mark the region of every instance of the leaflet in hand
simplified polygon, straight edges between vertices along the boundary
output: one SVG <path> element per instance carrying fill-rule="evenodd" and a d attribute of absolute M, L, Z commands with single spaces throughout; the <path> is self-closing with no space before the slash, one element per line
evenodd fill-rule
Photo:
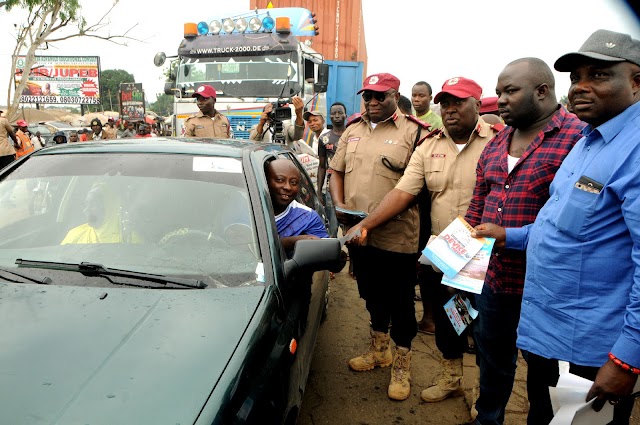
<path fill-rule="evenodd" d="M 444 306 L 444 308 L 447 316 L 452 324 L 458 335 L 460 335 L 466 328 L 478 315 L 478 311 L 473 308 L 470 304 L 470 302 L 467 298 L 463 298 L 460 294 L 455 294 Z"/>
<path fill-rule="evenodd" d="M 495 238 L 484 238 L 484 243 L 482 247 L 464 267 L 453 277 L 443 276 L 441 283 L 464 291 L 481 295 L 492 250 L 495 242 Z"/>
<path fill-rule="evenodd" d="M 562 425 L 566 424 L 577 425 L 604 425 L 610 423 L 613 418 L 613 406 L 608 403 L 598 412 L 593 411 L 592 405 L 595 399 L 585 403 L 586 395 L 594 382 L 569 373 L 562 373 L 560 376 L 556 387 L 549 387 L 550 397 L 554 418 L 549 425 Z"/>
<path fill-rule="evenodd" d="M 355 237 L 360 237 L 361 235 L 361 229 L 358 229 L 357 231 L 353 233 L 349 233 L 339 238 L 338 239 L 340 243 L 341 247 L 342 247 L 349 241 Z"/>
<path fill-rule="evenodd" d="M 436 267 L 440 270 L 448 277 L 453 278 L 473 257 L 483 246 L 485 242 L 485 238 L 474 238 L 470 235 L 473 228 L 461 217 L 458 217 L 452 223 L 429 244 L 424 248 L 423 253 L 431 262 Z"/>

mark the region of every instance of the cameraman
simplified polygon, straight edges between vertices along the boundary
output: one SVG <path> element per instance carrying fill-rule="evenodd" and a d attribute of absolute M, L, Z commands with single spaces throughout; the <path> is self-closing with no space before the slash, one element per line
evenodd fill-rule
<path fill-rule="evenodd" d="M 250 136 L 250 140 L 260 142 L 271 143 L 274 138 L 275 125 L 270 116 L 273 108 L 272 104 L 268 103 L 263 109 L 259 123 L 251 128 Z M 300 97 L 294 95 L 292 102 L 294 106 L 296 118 L 295 121 L 295 126 L 290 123 L 283 124 L 283 132 L 285 137 L 285 141 L 288 146 L 292 146 L 293 142 L 302 138 L 304 132 L 305 126 L 303 118 L 303 111 L 304 103 Z"/>

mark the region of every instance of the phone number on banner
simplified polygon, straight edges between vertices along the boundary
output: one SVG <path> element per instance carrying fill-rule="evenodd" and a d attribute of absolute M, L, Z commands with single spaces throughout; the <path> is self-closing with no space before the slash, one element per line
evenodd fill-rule
<path fill-rule="evenodd" d="M 67 104 L 100 104 L 100 98 L 94 97 L 68 96 L 32 96 L 24 95 L 20 97 L 20 102 L 25 103 L 44 103 Z"/>

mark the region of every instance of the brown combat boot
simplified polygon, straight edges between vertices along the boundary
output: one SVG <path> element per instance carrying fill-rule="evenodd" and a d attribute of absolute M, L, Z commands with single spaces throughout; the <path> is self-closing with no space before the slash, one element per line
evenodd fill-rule
<path fill-rule="evenodd" d="M 409 348 L 396 346 L 393 361 L 393 366 L 391 372 L 391 378 L 388 390 L 388 397 L 394 400 L 406 400 L 410 394 L 410 374 L 411 352 Z"/>
<path fill-rule="evenodd" d="M 376 367 L 387 367 L 391 365 L 393 361 L 390 345 L 390 336 L 386 333 L 371 330 L 371 344 L 368 352 L 358 357 L 352 358 L 349 362 L 349 367 L 355 371 L 366 371 L 374 369 Z"/>
<path fill-rule="evenodd" d="M 450 359 L 452 360 L 443 359 L 442 363 L 443 371 L 442 377 L 436 382 L 436 384 L 422 391 L 421 396 L 422 400 L 429 402 L 439 402 L 453 395 L 459 395 L 463 393 L 461 382 L 463 374 L 463 369 L 462 358 L 458 359 Z"/>
<path fill-rule="evenodd" d="M 480 394 L 480 390 L 479 377 L 477 374 L 474 382 L 474 386 L 472 390 L 472 405 L 470 411 L 470 416 L 472 420 L 476 419 L 478 415 L 478 412 L 476 408 L 476 404 Z"/>

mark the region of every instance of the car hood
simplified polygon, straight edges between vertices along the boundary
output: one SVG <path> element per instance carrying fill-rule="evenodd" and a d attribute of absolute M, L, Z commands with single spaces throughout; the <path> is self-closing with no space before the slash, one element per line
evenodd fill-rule
<path fill-rule="evenodd" d="M 3 423 L 60 424 L 190 424 L 194 422 L 232 355 L 264 292 L 263 286 L 195 290 L 181 290 L 53 286 L 0 283 L 0 415 Z"/>

